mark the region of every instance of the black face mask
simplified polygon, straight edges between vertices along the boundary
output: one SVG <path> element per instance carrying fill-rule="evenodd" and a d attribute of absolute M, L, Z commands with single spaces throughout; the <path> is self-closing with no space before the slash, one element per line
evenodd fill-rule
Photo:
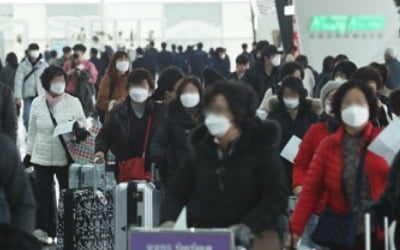
<path fill-rule="evenodd" d="M 74 53 L 72 57 L 73 57 L 74 60 L 78 60 L 79 59 L 79 55 L 76 53 Z"/>

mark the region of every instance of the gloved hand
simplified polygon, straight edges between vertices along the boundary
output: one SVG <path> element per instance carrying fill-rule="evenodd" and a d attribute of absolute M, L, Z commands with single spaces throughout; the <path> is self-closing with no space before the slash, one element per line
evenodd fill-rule
<path fill-rule="evenodd" d="M 255 236 L 253 232 L 247 226 L 243 224 L 239 224 L 233 228 L 234 238 L 235 236 L 235 242 L 236 246 L 240 246 L 246 248 L 246 249 L 250 249 L 252 246 L 254 242 Z"/>
<path fill-rule="evenodd" d="M 385 213 L 384 205 L 378 201 L 373 201 L 368 204 L 367 212 L 369 212 L 376 222 L 377 221 L 382 222 L 384 218 L 384 216 L 388 216 Z M 378 225 L 382 226 L 382 223 L 378 223 Z"/>
<path fill-rule="evenodd" d="M 23 160 L 23 165 L 27 168 L 31 166 L 32 166 L 31 159 L 31 155 L 26 155 Z"/>
<path fill-rule="evenodd" d="M 73 127 L 73 132 L 76 138 L 76 142 L 79 143 L 85 140 L 90 134 L 86 129 L 82 128 L 80 128 L 78 123 L 76 122 Z"/>

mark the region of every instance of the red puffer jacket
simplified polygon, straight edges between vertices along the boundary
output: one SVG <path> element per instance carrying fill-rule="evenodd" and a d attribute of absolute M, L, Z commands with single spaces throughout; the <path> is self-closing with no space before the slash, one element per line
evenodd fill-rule
<path fill-rule="evenodd" d="M 316 152 L 317 148 L 324 138 L 328 137 L 331 133 L 329 131 L 327 127 L 326 122 L 320 122 L 315 124 L 308 130 L 304 136 L 298 153 L 294 161 L 293 170 L 293 188 L 303 185 L 312 160 L 315 152 Z"/>
<path fill-rule="evenodd" d="M 351 210 L 346 201 L 342 191 L 342 180 L 343 160 L 342 143 L 344 136 L 344 126 L 334 134 L 325 139 L 318 148 L 312 161 L 311 166 L 304 183 L 303 190 L 299 198 L 298 203 L 291 219 L 291 228 L 292 232 L 298 235 L 302 234 L 305 226 L 311 215 L 316 210 L 319 201 L 325 192 L 328 195 L 327 206 L 336 213 L 343 214 L 349 214 Z M 389 166 L 383 158 L 369 151 L 366 156 L 364 168 L 365 168 L 371 192 L 371 196 L 373 200 L 377 200 L 384 191 L 388 177 L 389 171 Z M 382 130 L 379 128 L 374 128 L 370 122 L 364 132 L 363 138 L 364 144 L 368 141 L 373 141 Z"/>
<path fill-rule="evenodd" d="M 298 153 L 294 161 L 293 170 L 293 189 L 299 186 L 303 186 L 306 177 L 312 161 L 314 155 L 318 147 L 323 140 L 331 134 L 327 127 L 327 122 L 320 122 L 313 125 L 307 132 L 304 136 Z M 325 193 L 322 198 L 319 202 L 317 207 L 315 211 L 316 214 L 321 214 L 325 207 L 327 200 L 327 194 Z"/>

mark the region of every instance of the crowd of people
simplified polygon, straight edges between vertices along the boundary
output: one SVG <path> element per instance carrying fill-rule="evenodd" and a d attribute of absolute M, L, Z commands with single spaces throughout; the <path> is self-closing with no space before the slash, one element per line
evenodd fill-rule
<path fill-rule="evenodd" d="M 322 63 L 322 72 L 317 72 L 309 63 L 306 55 L 299 54 L 296 46 L 283 53 L 267 41 L 258 41 L 249 53 L 247 44 L 242 45 L 243 52 L 237 56 L 235 69 L 232 73 L 227 50 L 221 47 L 205 52 L 202 43 L 187 47 L 172 45 L 172 52 L 164 42 L 158 52 L 153 41 L 144 49 L 139 47 L 133 60 L 125 50 L 99 52 L 95 48 L 90 49 L 90 60 L 85 59 L 87 48 L 82 44 L 63 48 L 63 54 L 59 59 L 53 50 L 47 58 L 40 51 L 39 44 L 30 44 L 21 63 L 14 52 L 7 54 L 4 68 L 0 70 L 0 143 L 4 148 L 0 153 L 0 223 L 7 223 L 27 234 L 32 234 L 39 239 L 55 238 L 53 218 L 55 211 L 54 175 L 61 189 L 68 189 L 68 167 L 73 162 L 66 146 L 70 137 L 52 135 L 56 125 L 76 120 L 79 132 L 87 128 L 86 118 L 92 117 L 101 121 L 102 127 L 96 138 L 95 146 L 96 158 L 106 162 L 109 151 L 115 156 L 114 172 L 116 179 L 120 179 L 120 166 L 131 158 L 143 158 L 146 170 L 157 169 L 160 173 L 160 187 L 165 195 L 161 207 L 161 227 L 168 228 L 173 226 L 183 207 L 187 206 L 188 226 L 202 228 L 231 228 L 237 243 L 249 249 L 281 249 L 285 246 L 296 247 L 299 241 L 302 245 L 317 249 L 364 249 L 365 226 L 361 216 L 372 211 L 375 218 L 372 228 L 372 249 L 383 249 L 381 222 L 385 215 L 391 220 L 399 220 L 400 153 L 391 165 L 382 157 L 366 149 L 383 130 L 400 116 L 400 64 L 391 48 L 384 52 L 385 64 L 373 62 L 367 65 L 356 65 L 347 55 L 326 56 Z M 339 229 L 354 234 L 353 244 L 344 246 L 342 242 L 326 246 L 336 227 L 325 223 L 332 220 L 339 225 L 350 216 L 359 218 Z M 21 164 L 17 147 L 17 118 L 22 107 L 21 115 L 27 134 L 27 149 Z M 302 140 L 295 159 L 289 159 L 281 153 L 294 137 Z M 288 210 L 288 201 L 292 195 L 298 196 L 298 202 L 292 213 Z M 35 168 L 28 177 L 23 170 L 23 166 Z M 400 240 L 400 228 L 395 239 Z"/>

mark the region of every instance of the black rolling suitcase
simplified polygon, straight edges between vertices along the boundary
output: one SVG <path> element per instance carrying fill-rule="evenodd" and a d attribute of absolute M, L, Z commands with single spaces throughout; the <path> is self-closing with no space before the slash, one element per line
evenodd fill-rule
<path fill-rule="evenodd" d="M 74 250 L 114 250 L 114 211 L 114 205 L 112 195 L 112 191 L 106 191 L 104 192 L 90 188 L 84 189 L 75 189 L 63 190 L 60 195 L 60 202 L 58 212 L 58 221 L 57 230 L 58 238 L 57 249 Z"/>

